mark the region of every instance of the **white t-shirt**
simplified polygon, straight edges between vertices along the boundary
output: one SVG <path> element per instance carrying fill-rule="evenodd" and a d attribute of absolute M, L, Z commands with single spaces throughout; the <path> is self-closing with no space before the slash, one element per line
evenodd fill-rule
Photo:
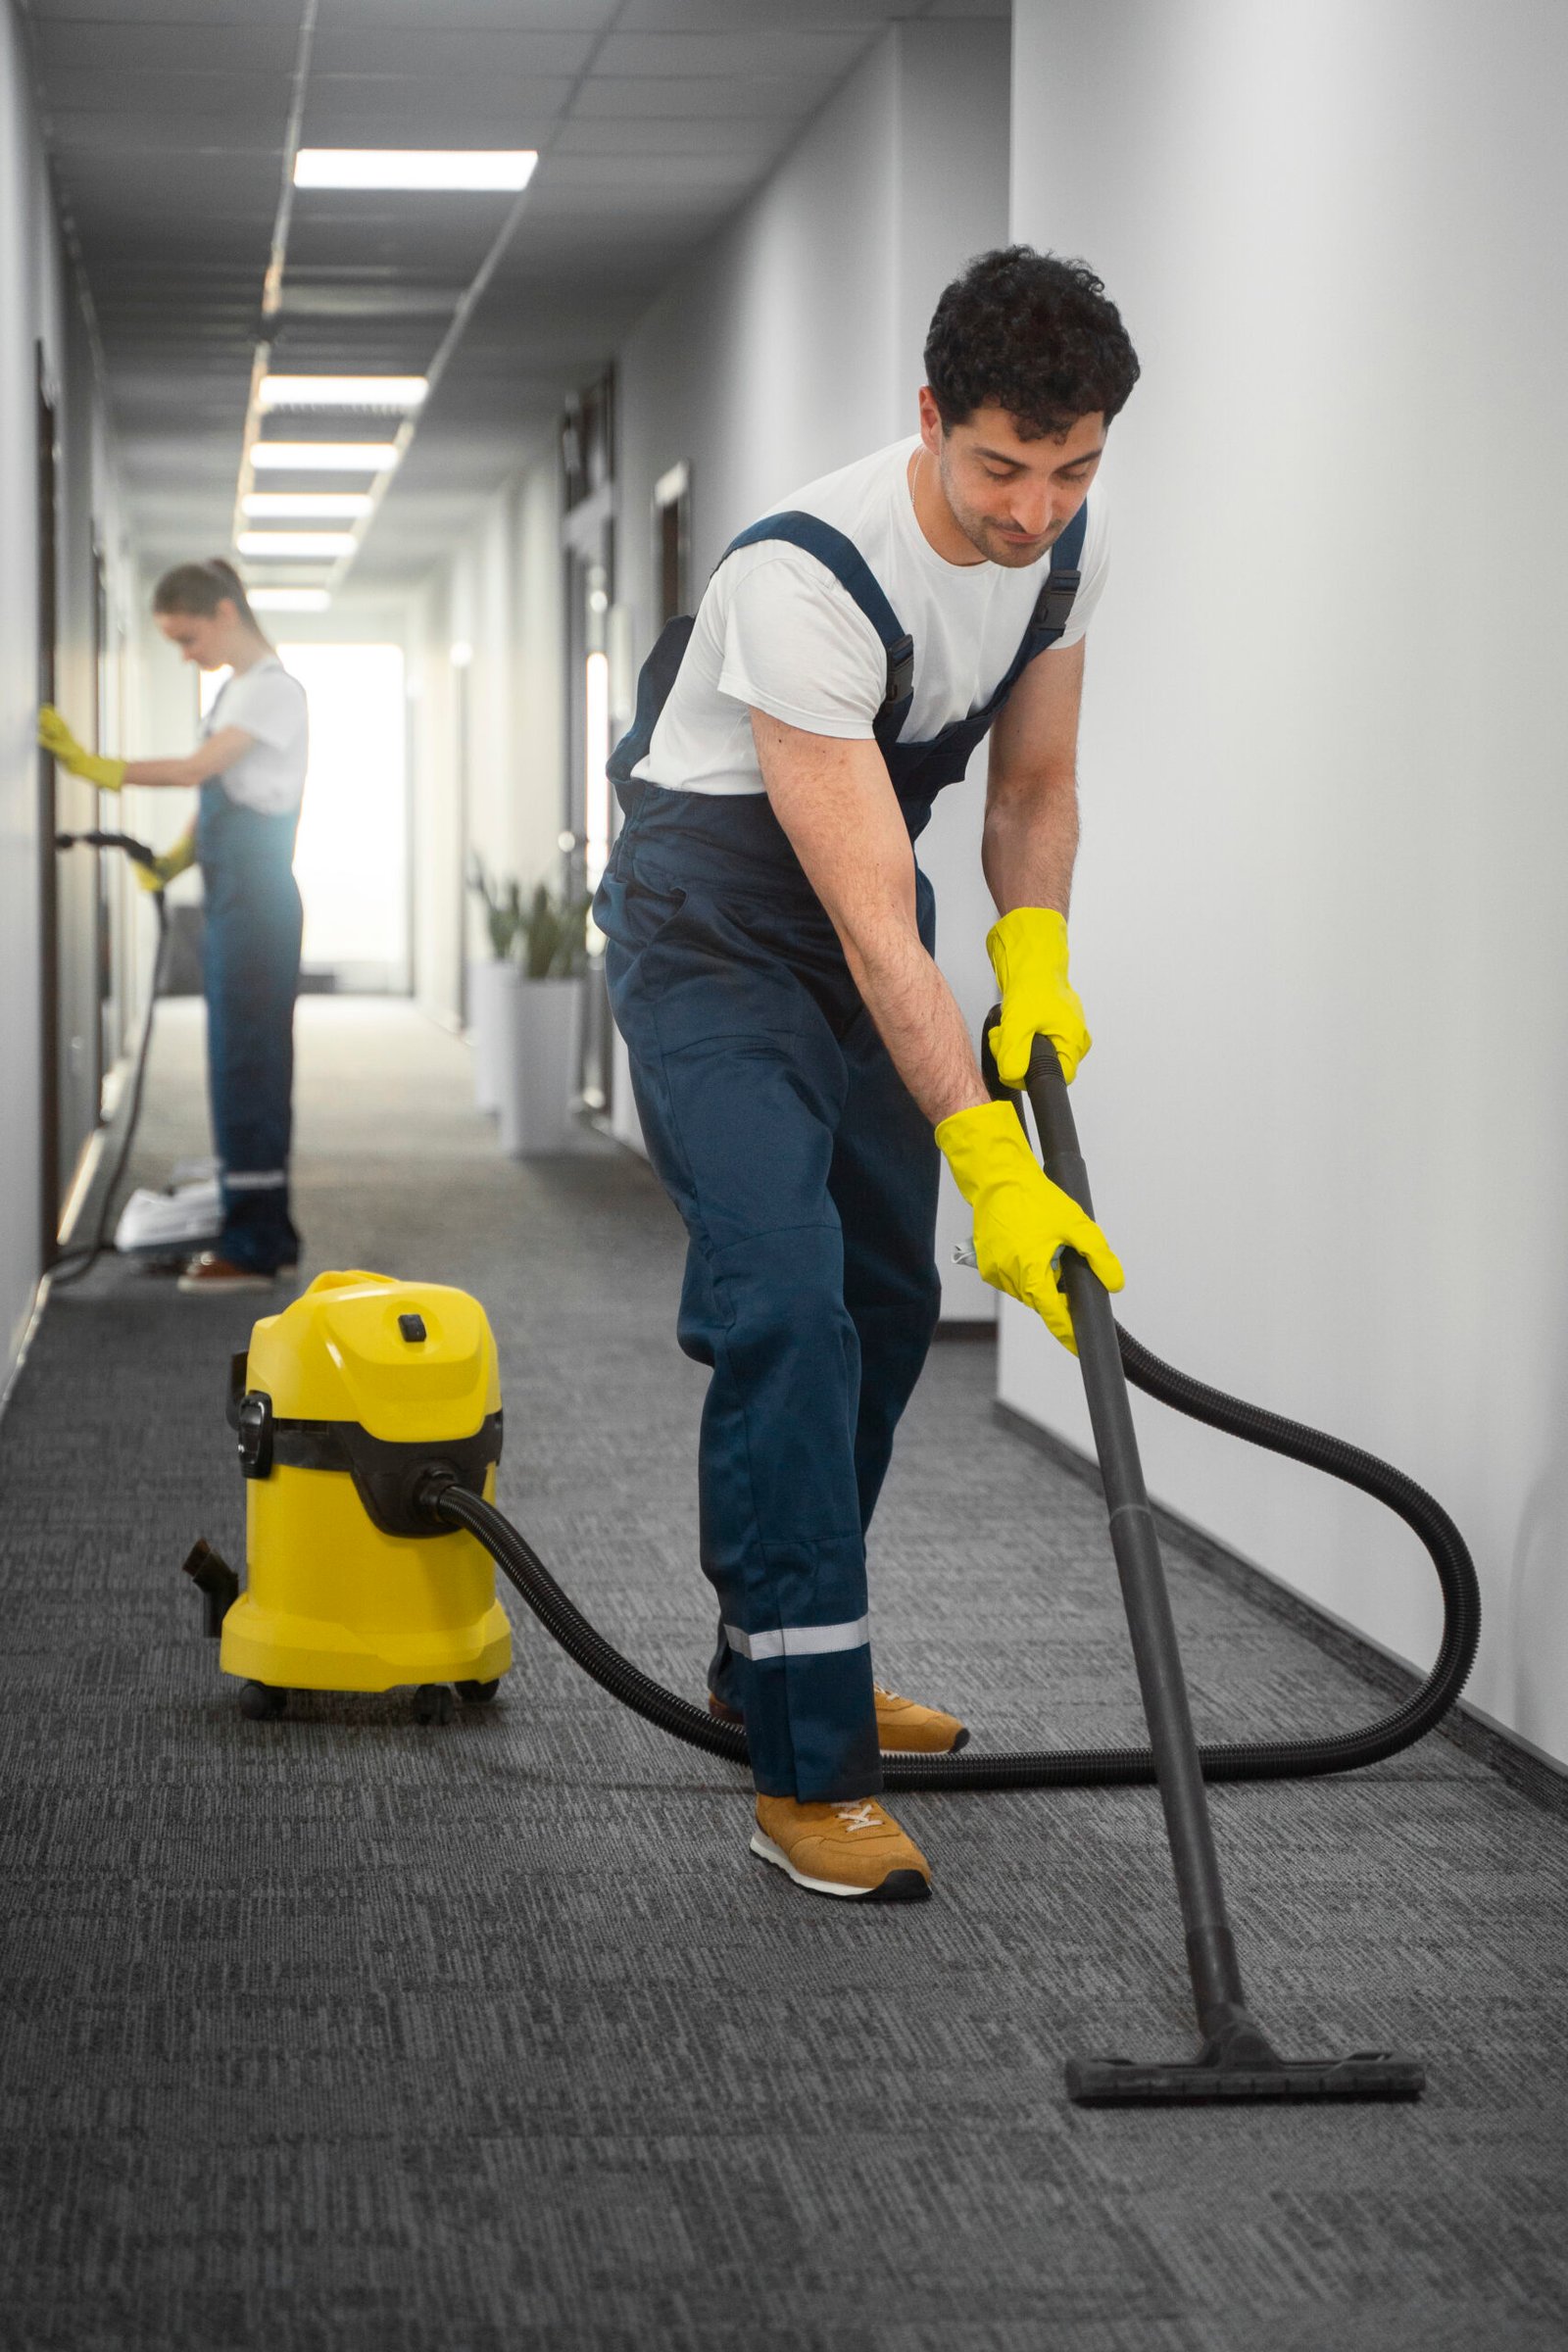
<path fill-rule="evenodd" d="M 659 785 L 717 796 L 758 795 L 763 788 L 748 714 L 756 707 L 804 731 L 845 739 L 869 739 L 887 688 L 887 657 L 877 631 L 819 560 L 784 542 L 766 541 L 740 550 L 720 564 L 704 594 L 678 674 L 635 776 Z M 1051 564 L 1050 552 L 1028 567 L 951 564 L 931 547 L 917 521 L 906 475 L 918 439 L 910 436 L 809 485 L 769 512 L 804 511 L 830 522 L 858 549 L 914 647 L 913 695 L 901 739 L 923 742 L 987 702 L 1014 659 Z M 1061 647 L 1082 639 L 1101 595 L 1108 564 L 1106 506 L 1098 482 L 1090 495 L 1079 588 Z"/>
<path fill-rule="evenodd" d="M 304 688 L 271 654 L 244 671 L 229 675 L 200 726 L 200 741 L 232 726 L 255 738 L 252 746 L 217 777 L 230 801 L 265 814 L 287 814 L 299 806 L 305 784 L 308 751 L 308 710 Z"/>

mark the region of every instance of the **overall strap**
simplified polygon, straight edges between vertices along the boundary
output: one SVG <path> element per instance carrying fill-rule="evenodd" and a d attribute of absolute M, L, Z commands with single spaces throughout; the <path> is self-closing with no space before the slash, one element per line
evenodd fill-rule
<path fill-rule="evenodd" d="M 874 628 L 882 642 L 887 660 L 887 689 L 874 724 L 879 737 L 898 711 L 900 724 L 912 691 L 914 651 L 912 638 L 903 627 L 874 574 L 851 539 L 820 518 L 801 511 L 789 511 L 763 517 L 733 539 L 719 563 L 741 548 L 772 540 L 785 541 L 811 555 L 830 571 Z"/>
<path fill-rule="evenodd" d="M 1088 502 L 1083 503 L 1052 549 L 1051 570 L 1038 597 L 1018 651 L 993 701 L 999 709 L 1023 670 L 1036 656 L 1057 642 L 1066 629 L 1081 581 L 1080 566 L 1088 520 Z"/>

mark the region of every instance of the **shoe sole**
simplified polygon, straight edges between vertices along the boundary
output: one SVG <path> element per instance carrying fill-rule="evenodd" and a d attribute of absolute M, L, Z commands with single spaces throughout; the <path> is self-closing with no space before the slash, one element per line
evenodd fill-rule
<path fill-rule="evenodd" d="M 798 1870 L 784 1850 L 758 1829 L 751 1838 L 750 1848 L 755 1855 L 783 1870 L 796 1885 L 808 1891 L 839 1898 L 864 1901 L 910 1902 L 928 1899 L 931 1891 L 929 1883 L 919 1872 L 907 1869 L 892 1871 L 876 1887 L 852 1886 L 811 1877 Z"/>
<path fill-rule="evenodd" d="M 207 1294 L 216 1295 L 228 1295 L 270 1292 L 276 1288 L 273 1276 L 258 1276 L 219 1281 L 194 1279 L 182 1276 L 176 1286 L 179 1293 L 190 1296 Z"/>

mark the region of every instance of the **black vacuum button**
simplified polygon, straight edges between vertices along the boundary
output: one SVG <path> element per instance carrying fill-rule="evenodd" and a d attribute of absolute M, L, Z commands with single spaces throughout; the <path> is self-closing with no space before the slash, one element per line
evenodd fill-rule
<path fill-rule="evenodd" d="M 426 1326 L 421 1315 L 416 1312 L 400 1314 L 398 1318 L 400 1330 L 405 1341 L 412 1343 L 422 1342 L 427 1338 Z"/>

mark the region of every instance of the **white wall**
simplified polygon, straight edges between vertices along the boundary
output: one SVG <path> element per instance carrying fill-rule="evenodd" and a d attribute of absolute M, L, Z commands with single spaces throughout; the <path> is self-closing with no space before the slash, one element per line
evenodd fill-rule
<path fill-rule="evenodd" d="M 63 259 L 42 149 L 34 124 L 32 83 L 22 29 L 10 5 L 0 6 L 0 1001 L 6 1011 L 0 1070 L 8 1115 L 0 1122 L 0 1388 L 10 1374 L 30 1319 L 40 1268 L 40 867 L 57 854 L 39 835 L 39 778 L 34 741 L 38 679 L 37 456 L 35 344 L 42 341 L 46 370 L 57 395 L 60 476 L 58 692 L 75 700 L 77 731 L 91 735 L 95 698 L 91 657 L 90 522 L 97 519 L 107 536 L 113 598 L 122 593 L 109 447 L 90 372 L 90 353 Z M 72 949 L 61 1011 L 66 1047 L 88 1027 L 91 1011 L 90 944 L 76 938 L 83 898 L 91 899 L 89 878 L 78 869 L 65 881 L 62 934 Z M 65 826 L 93 821 L 94 796 L 74 779 L 59 777 L 58 817 Z M 82 1136 L 75 1130 L 63 1139 L 66 1179 Z M 91 1119 L 90 1094 L 77 1086 L 75 1107 Z"/>
<path fill-rule="evenodd" d="M 416 990 L 425 1008 L 444 1020 L 459 1017 L 462 956 L 487 954 L 478 904 L 463 889 L 460 816 L 466 764 L 468 842 L 494 873 L 532 882 L 553 877 L 559 858 L 564 788 L 563 575 L 559 467 L 553 446 L 520 451 L 518 472 L 495 494 L 420 599 L 410 655 L 416 856 Z M 461 676 L 450 659 L 455 645 L 467 647 L 471 658 Z"/>
<path fill-rule="evenodd" d="M 938 294 L 968 258 L 1005 236 L 1008 54 L 1004 24 L 971 20 L 899 24 L 866 56 L 757 197 L 646 315 L 617 357 L 621 421 L 618 598 L 632 608 L 639 659 L 651 643 L 656 605 L 652 496 L 656 479 L 682 459 L 692 466 L 692 596 L 734 533 L 808 481 L 916 428 L 923 339 Z M 946 796 L 920 852 L 938 890 L 942 963 L 975 1020 L 984 1011 L 990 975 L 982 942 L 990 917 L 977 858 L 984 755 L 970 779 Z M 949 1309 L 976 1319 L 990 1314 L 989 1296 L 971 1275 L 948 1276 Z M 945 1262 L 964 1217 L 955 1195 L 945 1200 L 940 1252 Z M 635 1113 L 623 1073 L 614 1107 L 624 1140 L 637 1141 Z"/>
<path fill-rule="evenodd" d="M 1099 1044 L 1073 1091 L 1102 1218 L 1128 1264 L 1127 1325 L 1193 1372 L 1388 1454 L 1445 1499 L 1476 1551 L 1487 1614 L 1473 1700 L 1544 1753 L 1568 1761 L 1568 1224 L 1562 1207 L 1568 1012 L 1561 895 L 1568 851 L 1563 757 L 1565 280 L 1567 15 L 1543 0 L 1111 0 L 1096 11 L 1016 0 L 1012 231 L 1094 262 L 1124 310 L 1147 373 L 1112 440 L 1116 571 L 1090 648 L 1075 969 Z M 1150 1408 L 1141 1412 L 1152 1491 L 1395 1653 L 1426 1662 L 1438 1623 L 1430 1573 L 1387 1513 Z M 1003 1396 L 1081 1444 L 1088 1436 L 1071 1365 L 1027 1316 L 1004 1314 Z"/>

